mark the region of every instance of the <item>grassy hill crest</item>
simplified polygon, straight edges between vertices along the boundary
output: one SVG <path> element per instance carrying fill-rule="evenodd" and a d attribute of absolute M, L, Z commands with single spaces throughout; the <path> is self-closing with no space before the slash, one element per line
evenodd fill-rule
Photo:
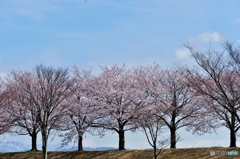
<path fill-rule="evenodd" d="M 213 147 L 209 148 L 187 148 L 167 149 L 163 150 L 161 154 L 160 154 L 158 158 L 161 159 L 216 159 L 238 159 L 240 158 L 240 148 L 230 148 L 216 147 Z M 113 150 L 109 151 L 84 151 L 80 152 L 76 151 L 62 152 L 49 152 L 48 154 L 48 158 L 51 159 L 152 159 L 153 157 L 153 151 L 151 150 L 126 150 L 120 151 L 116 150 Z M 0 153 L 0 158 L 3 159 L 41 159 L 42 155 L 41 151 L 36 151 L 38 152 L 27 152 L 5 153 Z M 210 153 L 211 150 L 218 152 L 237 151 L 239 154 L 237 155 L 217 155 L 211 156 Z"/>

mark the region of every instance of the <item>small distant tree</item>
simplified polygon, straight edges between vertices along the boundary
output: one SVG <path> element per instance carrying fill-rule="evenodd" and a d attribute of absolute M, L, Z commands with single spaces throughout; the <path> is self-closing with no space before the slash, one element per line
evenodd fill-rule
<path fill-rule="evenodd" d="M 157 115 L 147 116 L 146 120 L 142 121 L 141 126 L 141 127 L 145 134 L 147 138 L 147 140 L 151 147 L 153 147 L 154 154 L 154 158 L 157 159 L 157 158 L 160 154 L 162 150 L 162 149 L 166 148 L 169 144 L 169 139 L 166 139 L 163 137 L 160 136 L 164 134 L 166 131 L 167 130 L 163 127 L 165 126 L 161 118 L 160 118 L 156 116 Z"/>
<path fill-rule="evenodd" d="M 151 103 L 151 106 L 149 105 L 139 119 L 140 127 L 142 129 L 146 136 L 148 142 L 153 149 L 154 153 L 154 158 L 157 159 L 163 149 L 169 146 L 169 139 L 164 138 L 163 135 L 167 130 L 161 116 L 158 115 L 159 113 L 158 107 L 155 107 L 154 103 Z"/>

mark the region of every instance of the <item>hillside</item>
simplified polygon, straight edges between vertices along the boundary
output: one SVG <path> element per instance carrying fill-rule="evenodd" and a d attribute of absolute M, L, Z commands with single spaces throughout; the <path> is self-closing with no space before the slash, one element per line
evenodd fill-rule
<path fill-rule="evenodd" d="M 216 147 L 212 148 L 195 148 L 173 149 L 169 149 L 163 150 L 160 156 L 159 155 L 159 159 L 182 159 L 180 158 L 187 159 L 209 159 L 207 158 L 216 159 L 235 159 L 240 158 L 240 148 L 219 148 Z M 49 159 L 149 159 L 153 158 L 153 152 L 150 150 L 128 150 L 122 151 L 113 150 L 109 151 L 88 151 L 78 152 L 74 151 L 70 152 L 49 152 L 48 155 Z M 6 153 L 0 153 L 0 158 L 3 159 L 39 159 L 37 158 L 42 159 L 41 155 L 42 155 L 40 151 L 36 152 L 28 152 Z M 210 151 L 213 150 L 220 152 L 235 151 L 239 152 L 239 154 L 230 156 L 231 155 L 218 155 L 210 156 Z"/>

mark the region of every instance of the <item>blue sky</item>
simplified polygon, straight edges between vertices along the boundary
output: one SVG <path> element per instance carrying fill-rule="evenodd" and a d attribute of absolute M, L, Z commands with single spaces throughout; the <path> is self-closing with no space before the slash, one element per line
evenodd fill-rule
<path fill-rule="evenodd" d="M 0 0 L 0 73 L 2 76 L 17 68 L 31 69 L 38 64 L 44 64 L 56 67 L 60 66 L 69 67 L 76 65 L 80 68 L 92 68 L 96 73 L 99 65 L 109 65 L 125 63 L 128 67 L 157 63 L 164 68 L 172 68 L 182 64 L 187 64 L 191 62 L 191 58 L 181 42 L 187 40 L 192 43 L 219 43 L 222 37 L 227 37 L 230 41 L 237 40 L 240 36 L 240 13 L 239 11 L 240 1 L 236 0 L 203 0 L 199 1 L 187 0 L 50 0 Z M 217 135 L 206 135 L 199 137 L 189 136 L 190 133 L 181 130 L 180 134 L 184 140 L 177 144 L 178 147 L 218 146 L 229 146 L 229 133 L 223 127 Z M 85 145 L 94 147 L 107 145 L 117 147 L 117 135 L 110 133 L 101 139 L 87 135 L 85 141 Z M 148 147 L 147 141 L 141 132 L 137 134 L 128 133 L 126 140 L 126 148 L 143 148 Z M 26 140 L 25 137 L 15 138 L 15 140 L 30 144 L 30 139 Z M 14 139 L 6 135 L 1 135 L 0 139 L 9 140 Z M 54 142 L 59 142 L 59 140 L 54 140 Z"/>

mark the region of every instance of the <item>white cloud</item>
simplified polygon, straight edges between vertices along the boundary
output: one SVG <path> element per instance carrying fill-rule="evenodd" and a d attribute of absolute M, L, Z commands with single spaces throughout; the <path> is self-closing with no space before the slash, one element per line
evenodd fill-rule
<path fill-rule="evenodd" d="M 191 54 L 189 50 L 190 49 L 184 48 L 186 47 L 182 47 L 175 50 L 175 55 L 177 58 L 178 62 L 180 62 L 180 66 L 185 65 L 189 65 L 187 66 L 194 65 L 194 61 L 192 57 L 191 58 Z"/>
<path fill-rule="evenodd" d="M 223 37 L 221 34 L 215 31 L 207 31 L 203 32 L 199 34 L 196 36 L 187 38 L 186 40 L 191 43 L 197 44 L 201 43 L 200 44 L 204 43 L 202 44 L 211 43 L 217 43 L 222 41 Z"/>
<path fill-rule="evenodd" d="M 223 39 L 222 38 L 221 34 L 215 31 L 206 31 L 208 32 L 204 32 L 200 34 L 196 37 L 198 41 L 199 39 L 199 41 L 204 43 L 211 42 L 219 42 Z"/>
<path fill-rule="evenodd" d="M 195 47 L 204 49 L 204 48 L 208 47 L 208 43 L 210 49 L 213 45 L 213 48 L 217 48 L 219 47 L 218 44 L 223 41 L 223 36 L 221 36 L 221 34 L 215 31 L 206 31 L 201 33 L 196 36 L 187 38 L 186 41 L 187 42 L 191 44 L 194 44 Z M 190 55 L 191 55 L 188 49 L 183 47 L 179 48 L 178 47 L 175 51 L 175 55 L 177 56 L 179 60 L 183 60 L 183 59 L 188 62 L 192 60 L 190 60 Z"/>
<path fill-rule="evenodd" d="M 190 53 L 188 49 L 186 48 L 180 48 L 176 50 L 175 53 L 176 54 L 178 58 L 182 59 L 187 58 L 190 56 Z"/>

